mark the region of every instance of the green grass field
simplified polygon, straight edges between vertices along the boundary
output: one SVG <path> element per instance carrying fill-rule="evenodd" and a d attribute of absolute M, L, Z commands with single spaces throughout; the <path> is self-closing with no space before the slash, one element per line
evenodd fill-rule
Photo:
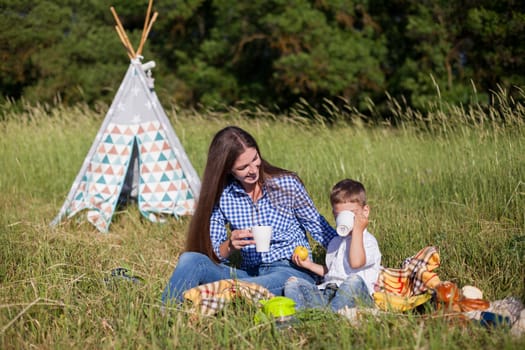
<path fill-rule="evenodd" d="M 232 304 L 216 317 L 199 317 L 188 308 L 161 313 L 160 295 L 182 251 L 188 219 L 170 220 L 161 226 L 142 219 L 136 207 L 126 208 L 115 215 L 108 234 L 101 234 L 79 217 L 52 228 L 48 226 L 60 208 L 101 124 L 104 112 L 97 113 L 85 108 L 34 107 L 3 117 L 0 125 L 0 349 L 85 349 L 167 348 L 292 349 L 360 348 L 375 349 L 475 349 L 481 348 L 524 349 L 525 337 L 513 338 L 505 327 L 490 330 L 474 325 L 451 321 L 429 310 L 425 314 L 397 313 L 362 319 L 358 326 L 352 326 L 346 319 L 330 313 L 314 311 L 298 315 L 299 321 L 292 329 L 278 330 L 270 323 L 254 324 L 256 306 Z M 202 114 L 166 111 L 198 174 L 202 173 L 209 143 L 214 133 L 226 125 L 237 124 L 256 136 L 264 157 L 275 164 L 298 172 L 319 209 L 333 223 L 328 198 L 331 185 L 347 176 L 361 181 L 366 185 L 372 212 L 369 229 L 377 238 L 383 254 L 383 266 L 397 267 L 408 257 L 429 244 L 439 247 L 442 265 L 437 271 L 441 279 L 478 286 L 490 301 L 514 296 L 525 302 L 525 114 L 522 105 L 517 107 L 485 112 L 454 109 L 437 113 L 417 121 L 404 121 L 399 110 L 396 128 L 386 125 L 365 126 L 356 120 L 327 125 L 319 121 L 306 122 L 297 115 L 282 117 L 264 115 L 245 117 L 241 111 Z M 104 282 L 112 268 L 126 266 L 145 279 L 143 283 L 107 286 Z"/>

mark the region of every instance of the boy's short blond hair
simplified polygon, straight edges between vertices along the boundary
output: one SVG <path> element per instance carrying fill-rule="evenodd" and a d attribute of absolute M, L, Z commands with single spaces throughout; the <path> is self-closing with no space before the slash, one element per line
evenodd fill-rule
<path fill-rule="evenodd" d="M 366 192 L 364 185 L 357 181 L 349 179 L 344 179 L 335 184 L 332 189 L 330 196 L 331 205 L 345 203 L 351 203 L 353 202 L 358 203 L 362 206 L 367 205 Z"/>

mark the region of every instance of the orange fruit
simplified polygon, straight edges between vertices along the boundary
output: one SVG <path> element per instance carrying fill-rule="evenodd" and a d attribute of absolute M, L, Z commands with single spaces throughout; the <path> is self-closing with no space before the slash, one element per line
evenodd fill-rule
<path fill-rule="evenodd" d="M 301 260 L 305 261 L 308 257 L 308 250 L 306 247 L 302 246 L 297 246 L 294 251 L 294 254 L 298 255 L 300 259 Z"/>

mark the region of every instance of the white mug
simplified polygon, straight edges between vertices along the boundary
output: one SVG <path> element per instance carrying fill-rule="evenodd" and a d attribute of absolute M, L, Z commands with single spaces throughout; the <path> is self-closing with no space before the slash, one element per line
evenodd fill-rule
<path fill-rule="evenodd" d="M 272 235 L 272 226 L 254 226 L 250 228 L 256 244 L 256 252 L 269 252 L 270 243 Z"/>
<path fill-rule="evenodd" d="M 339 213 L 336 218 L 336 230 L 339 236 L 344 237 L 346 236 L 352 231 L 354 223 L 354 213 L 350 211 L 346 210 L 344 210 Z"/>

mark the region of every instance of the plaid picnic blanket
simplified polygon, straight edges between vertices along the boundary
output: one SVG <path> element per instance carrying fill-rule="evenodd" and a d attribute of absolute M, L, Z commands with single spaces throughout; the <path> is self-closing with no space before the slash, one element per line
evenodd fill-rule
<path fill-rule="evenodd" d="M 406 259 L 403 263 L 400 269 L 389 268 L 381 267 L 376 287 L 376 292 L 383 292 L 408 297 L 419 295 L 425 293 L 428 289 L 432 289 L 440 283 L 437 273 L 433 272 L 436 268 L 440 266 L 440 257 L 436 247 L 429 246 L 422 249 L 415 255 Z"/>
<path fill-rule="evenodd" d="M 267 289 L 257 284 L 231 279 L 226 279 L 201 285 L 188 290 L 183 293 L 184 298 L 193 302 L 194 306 L 201 314 L 209 316 L 215 314 L 221 310 L 234 299 L 239 298 L 243 298 L 250 302 L 257 302 L 262 299 L 269 299 L 274 295 Z"/>

